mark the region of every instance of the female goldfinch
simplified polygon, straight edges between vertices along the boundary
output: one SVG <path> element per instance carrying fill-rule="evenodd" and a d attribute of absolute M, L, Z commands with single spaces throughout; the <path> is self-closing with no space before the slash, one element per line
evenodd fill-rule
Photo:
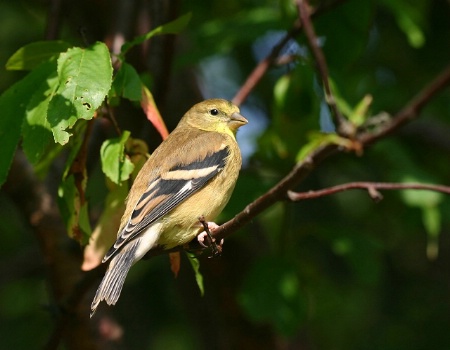
<path fill-rule="evenodd" d="M 107 271 L 98 289 L 91 305 L 91 318 L 101 301 L 105 300 L 108 305 L 115 304 L 119 297 L 127 274 L 132 265 L 139 260 L 153 247 L 160 246 L 169 249 L 189 242 L 203 231 L 203 227 L 198 218 L 204 215 L 205 221 L 212 221 L 223 209 L 227 203 L 235 186 L 241 164 L 241 154 L 235 137 L 237 129 L 248 122 L 240 113 L 239 108 L 228 101 L 220 99 L 210 99 L 195 105 L 186 113 L 172 133 L 168 137 L 153 153 L 138 174 L 128 196 L 126 209 L 122 218 L 117 240 L 103 258 L 103 262 L 110 261 Z"/>

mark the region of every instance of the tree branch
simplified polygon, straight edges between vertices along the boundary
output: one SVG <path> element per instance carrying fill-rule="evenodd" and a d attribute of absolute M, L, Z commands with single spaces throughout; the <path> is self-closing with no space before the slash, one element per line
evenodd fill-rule
<path fill-rule="evenodd" d="M 450 65 L 443 70 L 427 85 L 413 98 L 391 119 L 391 121 L 383 125 L 383 127 L 375 131 L 368 131 L 359 135 L 357 138 L 363 145 L 369 145 L 391 134 L 408 122 L 417 117 L 421 111 L 429 101 L 450 84 Z"/>
<path fill-rule="evenodd" d="M 227 237 L 250 221 L 264 210 L 278 201 L 287 199 L 287 192 L 300 183 L 320 163 L 339 150 L 339 146 L 332 144 L 315 149 L 306 160 L 300 163 L 296 164 L 289 174 L 265 194 L 261 196 L 247 206 L 244 210 L 237 214 L 234 218 L 223 224 L 211 233 L 217 239 L 222 239 Z M 390 134 L 409 121 L 416 117 L 425 105 L 434 97 L 450 84 L 450 66 L 445 69 L 433 80 L 427 85 L 422 90 L 417 96 L 412 99 L 398 112 L 390 123 L 382 126 L 379 130 L 372 134 L 368 132 L 356 137 L 362 148 L 364 148 Z"/>
<path fill-rule="evenodd" d="M 300 34 L 303 28 L 301 21 L 297 20 L 294 24 L 292 28 L 273 48 L 269 55 L 260 62 L 254 69 L 236 94 L 232 100 L 232 102 L 238 106 L 242 104 L 260 81 L 267 71 L 272 65 L 277 64 L 278 57 L 282 50 L 288 42 L 299 34 Z M 347 0 L 337 0 L 315 8 L 311 13 L 311 17 L 315 17 L 325 13 L 337 6 L 345 2 Z"/>
<path fill-rule="evenodd" d="M 292 201 L 297 201 L 316 198 L 334 194 L 336 193 L 353 189 L 364 189 L 368 191 L 371 198 L 377 201 L 381 200 L 382 196 L 377 190 L 402 190 L 406 189 L 425 190 L 429 190 L 444 193 L 450 195 L 450 187 L 448 186 L 428 184 L 414 183 L 391 183 L 369 182 L 354 182 L 335 186 L 315 191 L 299 192 L 288 191 L 288 198 Z"/>
<path fill-rule="evenodd" d="M 336 101 L 330 87 L 328 66 L 327 65 L 325 56 L 321 48 L 318 44 L 318 39 L 310 18 L 310 8 L 307 0 L 297 0 L 297 4 L 300 20 L 303 25 L 304 32 L 307 38 L 309 46 L 314 57 L 324 88 L 326 102 L 331 110 L 332 117 L 336 127 L 337 133 L 343 136 L 347 136 L 352 135 L 354 131 L 352 126 L 343 116 L 338 109 Z"/>

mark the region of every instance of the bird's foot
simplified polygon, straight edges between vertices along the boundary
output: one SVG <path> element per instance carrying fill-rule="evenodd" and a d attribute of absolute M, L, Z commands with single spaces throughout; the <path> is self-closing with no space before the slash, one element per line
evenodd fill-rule
<path fill-rule="evenodd" d="M 213 222 L 206 222 L 203 216 L 199 217 L 200 222 L 203 226 L 204 230 L 199 235 L 198 233 L 197 239 L 200 245 L 205 248 L 211 247 L 212 251 L 212 256 L 209 258 L 220 256 L 222 252 L 222 246 L 224 242 L 222 238 L 218 244 L 215 238 L 210 233 L 215 230 L 220 226 Z M 208 238 L 208 242 L 206 242 L 206 238 Z"/>

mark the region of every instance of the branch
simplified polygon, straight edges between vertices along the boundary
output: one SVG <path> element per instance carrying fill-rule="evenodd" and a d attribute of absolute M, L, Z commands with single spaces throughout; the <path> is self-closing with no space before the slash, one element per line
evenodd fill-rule
<path fill-rule="evenodd" d="M 46 40 L 54 40 L 58 38 L 60 32 L 61 24 L 62 0 L 50 0 L 49 7 L 47 17 L 47 23 L 44 36 Z"/>
<path fill-rule="evenodd" d="M 294 166 L 291 172 L 283 179 L 265 194 L 261 196 L 249 205 L 232 219 L 222 225 L 211 234 L 217 239 L 222 239 L 227 237 L 250 221 L 260 213 L 273 204 L 278 201 L 288 199 L 287 192 L 297 185 L 320 163 L 339 150 L 339 146 L 331 144 L 315 149 L 306 160 Z M 450 84 L 450 66 L 445 69 L 433 80 L 426 86 L 422 90 L 419 94 L 408 102 L 395 116 L 391 122 L 384 126 L 374 134 L 366 133 L 359 137 L 357 136 L 362 148 L 364 148 L 388 135 L 409 121 L 416 117 L 425 105 L 434 97 Z"/>
<path fill-rule="evenodd" d="M 313 55 L 324 87 L 326 102 L 330 108 L 336 128 L 338 134 L 345 136 L 351 135 L 354 131 L 352 126 L 342 115 L 339 110 L 335 99 L 330 87 L 328 66 L 327 65 L 325 56 L 321 48 L 318 44 L 318 39 L 310 18 L 310 9 L 307 0 L 297 0 L 297 4 L 301 23 L 303 24 L 304 32 L 307 38 L 309 46 Z"/>
<path fill-rule="evenodd" d="M 268 69 L 274 64 L 285 45 L 294 37 L 300 33 L 302 27 L 300 22 L 296 22 L 291 30 L 281 39 L 279 43 L 275 45 L 269 55 L 260 62 L 251 73 L 247 79 L 236 94 L 232 100 L 233 103 L 238 106 L 242 104 L 260 81 L 265 74 Z"/>
<path fill-rule="evenodd" d="M 288 191 L 288 196 L 291 201 L 299 201 L 301 200 L 317 198 L 353 189 L 363 189 L 367 190 L 371 198 L 377 201 L 381 200 L 382 196 L 377 190 L 399 190 L 406 189 L 425 190 L 429 190 L 444 193 L 450 195 L 450 187 L 448 186 L 428 184 L 414 183 L 389 183 L 367 182 L 353 182 L 351 183 L 343 184 L 315 191 L 299 192 Z"/>
<path fill-rule="evenodd" d="M 394 116 L 390 122 L 385 124 L 382 128 L 374 132 L 365 132 L 357 137 L 360 142 L 364 145 L 369 145 L 391 134 L 405 124 L 418 116 L 418 115 L 428 102 L 444 89 L 450 84 L 450 65 L 443 70 L 411 100 L 396 114 Z"/>
<path fill-rule="evenodd" d="M 238 106 L 242 104 L 260 81 L 270 67 L 277 63 L 279 55 L 282 50 L 289 41 L 301 33 L 302 29 L 302 25 L 301 21 L 296 21 L 291 29 L 273 48 L 269 55 L 260 62 L 251 73 L 232 100 L 233 103 Z M 325 13 L 337 6 L 345 2 L 347 0 L 336 0 L 325 5 L 320 6 L 313 10 L 310 17 L 315 17 Z"/>

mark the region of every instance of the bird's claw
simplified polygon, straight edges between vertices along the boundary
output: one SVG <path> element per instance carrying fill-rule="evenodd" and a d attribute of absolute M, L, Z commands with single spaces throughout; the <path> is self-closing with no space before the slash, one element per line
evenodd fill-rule
<path fill-rule="evenodd" d="M 220 226 L 213 222 L 205 222 L 204 217 L 200 217 L 199 220 L 202 224 L 205 230 L 200 233 L 197 237 L 198 242 L 202 247 L 207 248 L 210 246 L 212 250 L 212 254 L 209 258 L 220 256 L 222 252 L 222 246 L 224 242 L 223 238 L 218 244 L 213 236 L 212 238 L 211 232 L 215 230 Z M 206 242 L 206 237 L 208 237 L 208 242 Z"/>

